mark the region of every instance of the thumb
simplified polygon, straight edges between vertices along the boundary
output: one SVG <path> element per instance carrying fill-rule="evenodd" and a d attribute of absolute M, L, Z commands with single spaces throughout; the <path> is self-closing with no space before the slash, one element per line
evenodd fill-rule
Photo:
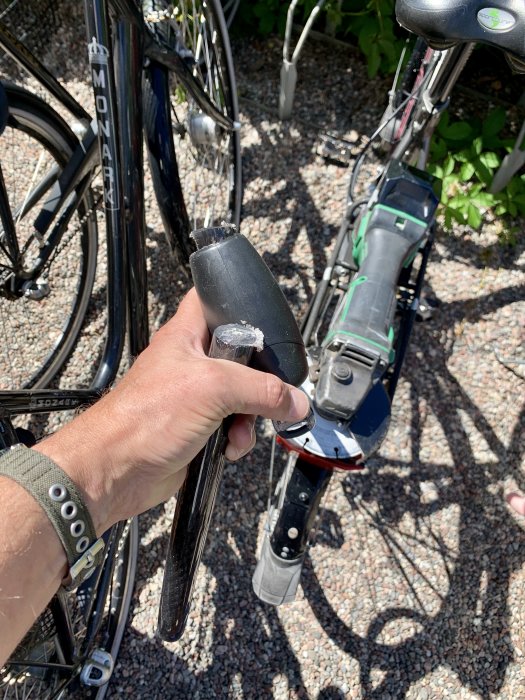
<path fill-rule="evenodd" d="M 274 420 L 293 422 L 299 421 L 305 417 L 309 410 L 309 400 L 303 391 L 282 381 L 276 376 L 226 361 L 222 361 L 228 376 L 226 385 L 228 392 L 225 403 L 229 414 L 236 413 L 259 415 Z"/>

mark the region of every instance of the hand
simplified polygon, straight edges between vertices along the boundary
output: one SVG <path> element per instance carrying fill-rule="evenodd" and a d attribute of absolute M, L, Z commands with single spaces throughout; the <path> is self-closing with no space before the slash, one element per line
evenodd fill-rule
<path fill-rule="evenodd" d="M 227 458 L 236 459 L 251 449 L 255 443 L 254 422 L 256 414 L 277 420 L 298 421 L 308 412 L 308 400 L 304 393 L 273 376 L 228 361 L 212 360 L 206 356 L 209 334 L 196 293 L 193 289 L 182 302 L 178 312 L 154 337 L 150 345 L 137 359 L 123 380 L 97 403 L 53 436 L 40 443 L 37 448 L 55 460 L 83 490 L 98 533 L 103 532 L 113 523 L 144 511 L 173 495 L 183 483 L 186 465 L 200 450 L 225 417 L 237 414 L 228 434 Z"/>

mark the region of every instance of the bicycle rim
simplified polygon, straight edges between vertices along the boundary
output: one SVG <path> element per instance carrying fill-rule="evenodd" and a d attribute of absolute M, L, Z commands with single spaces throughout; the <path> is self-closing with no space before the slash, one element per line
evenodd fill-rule
<path fill-rule="evenodd" d="M 42 240 L 35 234 L 34 221 L 42 209 L 49 191 L 71 154 L 75 140 L 62 120 L 42 101 L 21 88 L 7 87 L 9 118 L 7 126 L 1 137 L 2 147 L 2 168 L 9 204 L 14 222 L 20 255 L 16 261 L 10 260 L 5 247 L 0 247 L 0 326 L 4 339 L 0 353 L 0 385 L 3 390 L 45 386 L 58 374 L 72 349 L 83 323 L 95 278 L 97 251 L 97 227 L 92 194 L 89 189 L 78 202 L 72 215 L 64 225 L 61 239 L 38 278 L 30 272 L 39 256 Z M 7 291 L 14 273 L 17 280 L 15 295 Z M 27 279 L 22 290 L 20 280 L 25 274 Z"/>
<path fill-rule="evenodd" d="M 82 685 L 79 679 L 83 664 L 94 647 L 110 653 L 113 661 L 116 659 L 125 627 L 133 590 L 139 541 L 138 522 L 136 518 L 122 529 L 114 561 L 104 564 L 112 567 L 111 581 L 104 605 L 103 620 L 96 637 L 83 652 L 81 656 L 65 667 L 64 654 L 51 608 L 47 608 L 11 657 L 11 661 L 28 662 L 27 665 L 6 665 L 0 672 L 0 697 L 4 700 L 19 700 L 32 699 L 47 700 L 88 697 L 103 700 L 108 687 L 107 683 L 99 687 Z M 86 583 L 67 596 L 65 602 L 73 631 L 75 650 L 80 650 L 85 642 L 87 623 L 85 616 L 94 592 Z M 44 666 L 38 667 L 29 665 L 39 662 Z"/>
<path fill-rule="evenodd" d="M 199 107 L 189 92 L 180 82 L 175 73 L 170 73 L 170 93 L 173 134 L 178 169 L 186 208 L 192 230 L 227 222 L 239 225 L 241 201 L 241 171 L 239 130 L 224 130 Z M 153 25 L 154 31 L 162 33 L 164 39 L 181 55 L 191 71 L 196 83 L 216 108 L 234 122 L 238 122 L 238 111 L 233 63 L 226 26 L 220 5 L 216 0 L 180 0 L 170 21 Z"/>

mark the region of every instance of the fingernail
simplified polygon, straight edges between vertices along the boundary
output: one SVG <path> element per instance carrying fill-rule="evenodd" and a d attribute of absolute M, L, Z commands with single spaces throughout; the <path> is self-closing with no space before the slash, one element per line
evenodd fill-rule
<path fill-rule="evenodd" d="M 294 387 L 291 391 L 292 404 L 289 417 L 290 421 L 295 421 L 300 420 L 308 414 L 310 407 L 308 398 L 304 392 Z"/>
<path fill-rule="evenodd" d="M 230 444 L 229 444 L 226 449 L 225 454 L 226 459 L 229 461 L 233 462 L 238 460 L 242 455 L 242 450 L 235 448 Z"/>

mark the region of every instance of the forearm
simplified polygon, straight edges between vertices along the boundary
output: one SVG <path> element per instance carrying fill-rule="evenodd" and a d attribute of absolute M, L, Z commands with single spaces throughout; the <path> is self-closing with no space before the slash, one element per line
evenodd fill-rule
<path fill-rule="evenodd" d="M 55 531 L 44 511 L 26 490 L 11 479 L 1 476 L 0 484 L 0 667 L 57 591 L 67 571 L 67 562 L 65 552 Z"/>
<path fill-rule="evenodd" d="M 231 362 L 209 359 L 205 353 L 209 334 L 196 294 L 191 292 L 182 303 L 177 315 L 157 333 L 149 347 L 142 353 L 116 388 L 62 429 L 33 448 L 47 456 L 66 472 L 88 510 L 98 537 L 117 521 L 139 514 L 175 494 L 185 479 L 185 468 L 227 416 L 237 414 L 228 434 L 227 458 L 236 459 L 254 445 L 253 420 L 246 420 L 258 414 L 281 421 L 297 422 L 307 414 L 308 400 L 303 392 L 284 384 L 277 378 Z M 55 593 L 67 571 L 67 557 L 59 538 L 47 516 L 30 494 L 8 477 L 0 477 L 0 661 L 4 661 Z"/>
<path fill-rule="evenodd" d="M 58 535 L 48 516 L 32 495 L 14 480 L 6 476 L 0 476 L 0 662 L 4 662 L 58 589 L 68 570 L 66 553 Z M 92 434 L 96 424 L 102 421 L 97 409 L 94 420 L 89 418 L 89 412 L 80 416 L 70 425 L 40 443 L 33 449 L 48 456 L 66 472 L 79 491 L 88 509 L 98 536 L 111 524 L 110 505 L 107 499 L 106 460 L 106 446 Z M 102 425 L 109 426 L 106 420 Z"/>
<path fill-rule="evenodd" d="M 165 488 L 161 491 L 152 484 L 143 484 L 144 468 L 130 456 L 136 456 L 138 452 L 134 437 L 140 445 L 145 439 L 138 429 L 141 421 L 131 420 L 132 408 L 123 409 L 128 421 L 120 421 L 122 399 L 115 401 L 109 395 L 58 432 L 39 443 L 34 449 L 48 456 L 65 472 L 77 487 L 90 514 L 98 537 L 114 523 L 142 511 L 176 492 L 184 479 L 184 470 L 169 475 L 169 491 Z M 0 666 L 5 661 L 58 589 L 68 570 L 65 550 L 48 516 L 29 492 L 9 477 L 0 476 Z M 136 477 L 133 481 L 126 477 L 131 469 L 135 469 Z M 145 490 L 148 494 L 146 501 L 143 494 Z"/>

